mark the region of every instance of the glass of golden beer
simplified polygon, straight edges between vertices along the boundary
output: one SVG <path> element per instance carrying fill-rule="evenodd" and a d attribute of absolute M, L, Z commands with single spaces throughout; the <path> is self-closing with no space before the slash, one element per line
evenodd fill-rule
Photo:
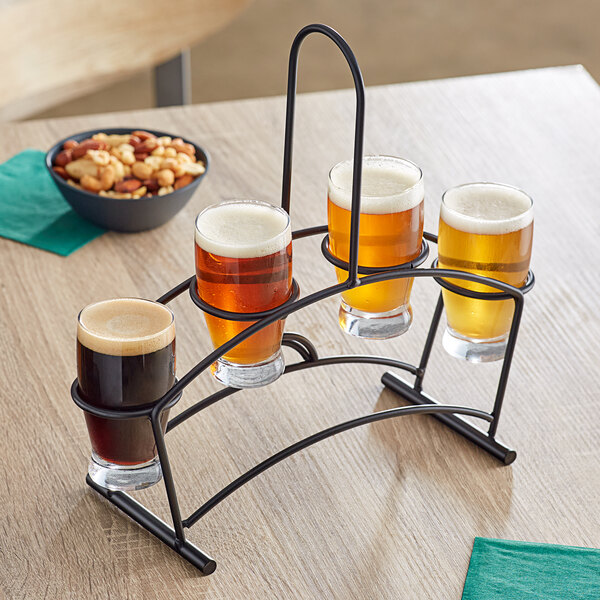
<path fill-rule="evenodd" d="M 533 232 L 533 201 L 525 192 L 508 185 L 491 183 L 474 183 L 456 187 L 445 192 L 441 206 L 438 242 L 438 267 L 460 270 L 499 280 L 519 288 L 525 283 L 529 269 Z M 488 362 L 503 359 L 513 316 L 514 304 L 512 300 L 490 300 L 472 299 L 442 288 L 448 326 L 443 337 L 444 348 L 451 355 L 472 362 Z M 490 286 L 456 279 L 448 279 L 452 284 L 468 289 L 483 292 L 499 292 Z"/>
<path fill-rule="evenodd" d="M 404 159 L 388 156 L 364 156 L 362 170 L 361 205 L 358 260 L 360 265 L 366 267 L 388 267 L 407 262 L 419 256 L 422 241 L 424 212 L 424 189 L 422 171 L 413 163 Z M 407 331 L 412 321 L 410 298 L 413 279 L 395 279 L 359 287 L 343 293 L 339 313 L 340 326 L 346 333 L 359 337 L 377 339 L 393 338 Z M 328 218 L 329 248 L 333 255 L 344 261 L 349 261 L 353 161 L 349 159 L 334 166 L 329 174 L 328 197 Z M 346 271 L 336 268 L 337 280 L 342 283 L 349 275 Z"/>
<path fill-rule="evenodd" d="M 267 203 L 247 200 L 237 200 L 210 206 L 198 215 L 195 226 L 195 250 L 197 287 L 200 298 L 208 304 L 222 310 L 244 313 L 265 311 L 281 305 L 290 297 L 292 289 L 292 250 L 290 218 L 284 210 Z M 281 349 L 284 319 L 267 326 L 236 346 L 213 364 L 211 368 L 213 375 L 223 384 L 238 388 L 260 387 L 276 380 L 283 372 L 285 366 Z M 206 322 L 214 347 L 219 347 L 255 322 L 227 320 L 204 313 Z"/>

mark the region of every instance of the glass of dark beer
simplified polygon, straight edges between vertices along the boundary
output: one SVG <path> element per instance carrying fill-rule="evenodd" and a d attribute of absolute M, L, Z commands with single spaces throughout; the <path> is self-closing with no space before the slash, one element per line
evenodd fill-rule
<path fill-rule="evenodd" d="M 125 411 L 152 405 L 172 387 L 175 381 L 175 329 L 173 313 L 165 305 L 138 298 L 123 298 L 98 302 L 85 307 L 78 316 L 77 343 L 78 382 L 80 393 L 87 402 L 95 406 Z M 92 480 L 108 489 L 122 491 L 145 488 L 159 481 L 162 475 L 151 424 L 149 418 L 107 419 L 84 413 L 93 450 L 88 470 Z M 161 416 L 163 431 L 169 413 L 166 409 Z"/>
<path fill-rule="evenodd" d="M 292 251 L 290 219 L 286 211 L 267 203 L 249 200 L 235 200 L 211 206 L 200 213 L 196 220 L 195 242 L 196 272 L 198 294 L 205 302 L 222 310 L 245 313 L 265 311 L 283 304 L 290 296 L 292 288 Z M 272 382 L 282 374 L 285 366 L 281 349 L 284 319 L 267 326 L 236 346 L 212 365 L 212 374 L 223 384 L 238 388 L 258 387 Z M 255 322 L 228 320 L 205 314 L 208 330 L 216 349 Z"/>

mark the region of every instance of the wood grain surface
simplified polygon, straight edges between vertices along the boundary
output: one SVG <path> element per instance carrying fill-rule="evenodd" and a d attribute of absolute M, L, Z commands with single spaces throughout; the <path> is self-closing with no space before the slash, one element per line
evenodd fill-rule
<path fill-rule="evenodd" d="M 498 437 L 518 451 L 517 462 L 506 468 L 428 416 L 409 417 L 356 429 L 325 441 L 274 467 L 222 503 L 191 530 L 190 538 L 218 561 L 217 572 L 206 578 L 85 486 L 84 480 L 90 448 L 82 413 L 70 400 L 69 387 L 75 376 L 76 313 L 87 303 L 105 298 L 130 295 L 155 298 L 193 273 L 193 218 L 204 205 L 239 196 L 279 202 L 283 137 L 284 99 L 274 98 L 0 126 L 0 160 L 28 147 L 47 148 L 57 139 L 88 128 L 118 126 L 157 128 L 189 137 L 205 147 L 212 156 L 210 172 L 187 207 L 163 228 L 140 234 L 107 233 L 66 259 L 6 240 L 0 240 L 0 408 L 0 587 L 7 599 L 340 598 L 460 599 L 474 536 L 482 536 L 600 547 L 599 399 L 597 386 L 600 282 L 596 276 L 600 247 L 600 169 L 600 92 L 583 68 L 570 67 L 368 89 L 365 152 L 405 156 L 424 168 L 426 189 L 426 230 L 436 231 L 441 192 L 458 183 L 490 180 L 511 183 L 528 191 L 536 202 L 533 267 L 539 283 L 528 297 Z M 359 365 L 316 369 L 286 376 L 267 388 L 243 392 L 216 404 L 166 436 L 184 516 L 244 470 L 296 440 L 338 422 L 398 404 L 398 398 L 380 385 L 381 367 Z M 293 228 L 325 223 L 327 171 L 335 163 L 352 155 L 354 92 L 342 91 L 301 96 L 298 101 L 292 208 Z M 413 289 L 414 325 L 407 334 L 393 341 L 365 342 L 345 336 L 338 328 L 336 297 L 290 317 L 286 329 L 310 336 L 323 355 L 367 351 L 417 361 L 438 292 L 435 282 L 420 280 Z M 445 401 L 490 409 L 500 365 L 466 365 L 445 354 L 437 338 L 424 390 Z M 183 374 L 211 348 L 202 315 L 185 295 L 172 303 L 177 319 L 178 371 Z M 294 271 L 304 295 L 336 280 L 318 250 L 320 240 L 308 239 L 294 243 Z M 185 390 L 180 409 L 219 387 L 207 373 Z M 166 520 L 169 514 L 162 485 L 135 494 Z"/>
<path fill-rule="evenodd" d="M 0 120 L 19 119 L 69 99 L 89 93 L 143 69 L 159 64 L 225 26 L 246 6 L 249 0 L 171 0 L 167 3 L 159 0 L 132 0 L 91 5 L 73 0 L 20 0 L 16 2 L 0 0 L 0 52 L 4 57 L 0 64 L 0 78 L 6 83 L 0 87 Z"/>

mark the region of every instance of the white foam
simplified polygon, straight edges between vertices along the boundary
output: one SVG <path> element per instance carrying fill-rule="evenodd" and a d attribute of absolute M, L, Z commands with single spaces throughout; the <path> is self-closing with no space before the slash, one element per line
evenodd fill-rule
<path fill-rule="evenodd" d="M 136 298 L 121 298 L 97 302 L 84 308 L 79 315 L 77 337 L 81 344 L 95 352 L 119 356 L 146 354 L 162 349 L 173 341 L 175 334 L 174 317 L 172 312 L 164 305 L 147 300 Z"/>
<path fill-rule="evenodd" d="M 372 214 L 385 214 L 409 210 L 420 204 L 424 197 L 424 186 L 421 170 L 415 165 L 409 161 L 397 158 L 384 156 L 364 156 L 363 160 L 361 190 L 361 213 Z M 330 173 L 328 194 L 331 201 L 335 204 L 347 210 L 351 210 L 352 200 L 351 191 L 352 187 L 353 161 L 349 160 L 340 163 L 333 168 Z"/>
<path fill-rule="evenodd" d="M 244 258 L 266 256 L 286 248 L 291 240 L 291 229 L 289 217 L 285 211 L 270 204 L 254 201 L 231 201 L 209 207 L 199 214 L 196 220 L 195 240 L 198 245 L 207 252 L 221 256 L 233 258 Z"/>
<path fill-rule="evenodd" d="M 533 221 L 533 207 L 531 199 L 525 192 L 508 185 L 489 183 L 475 183 L 460 186 L 450 189 L 444 194 L 440 214 L 445 223 L 454 228 L 463 231 L 476 234 L 499 235 L 523 229 Z"/>

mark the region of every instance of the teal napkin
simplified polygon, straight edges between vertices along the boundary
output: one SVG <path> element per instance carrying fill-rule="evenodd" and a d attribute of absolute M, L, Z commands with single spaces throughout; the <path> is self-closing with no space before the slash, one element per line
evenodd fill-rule
<path fill-rule="evenodd" d="M 95 238 L 102 234 L 104 230 L 87 221 L 75 213 L 64 199 L 47 171 L 45 164 L 45 154 L 41 151 L 29 149 L 14 156 L 0 166 L 0 236 L 20 242 L 64 256 L 68 255 Z"/>
<path fill-rule="evenodd" d="M 600 600 L 600 553 L 598 549 L 482 538 L 476 537 L 474 543 L 471 558 L 463 593 L 462 600 Z"/>

